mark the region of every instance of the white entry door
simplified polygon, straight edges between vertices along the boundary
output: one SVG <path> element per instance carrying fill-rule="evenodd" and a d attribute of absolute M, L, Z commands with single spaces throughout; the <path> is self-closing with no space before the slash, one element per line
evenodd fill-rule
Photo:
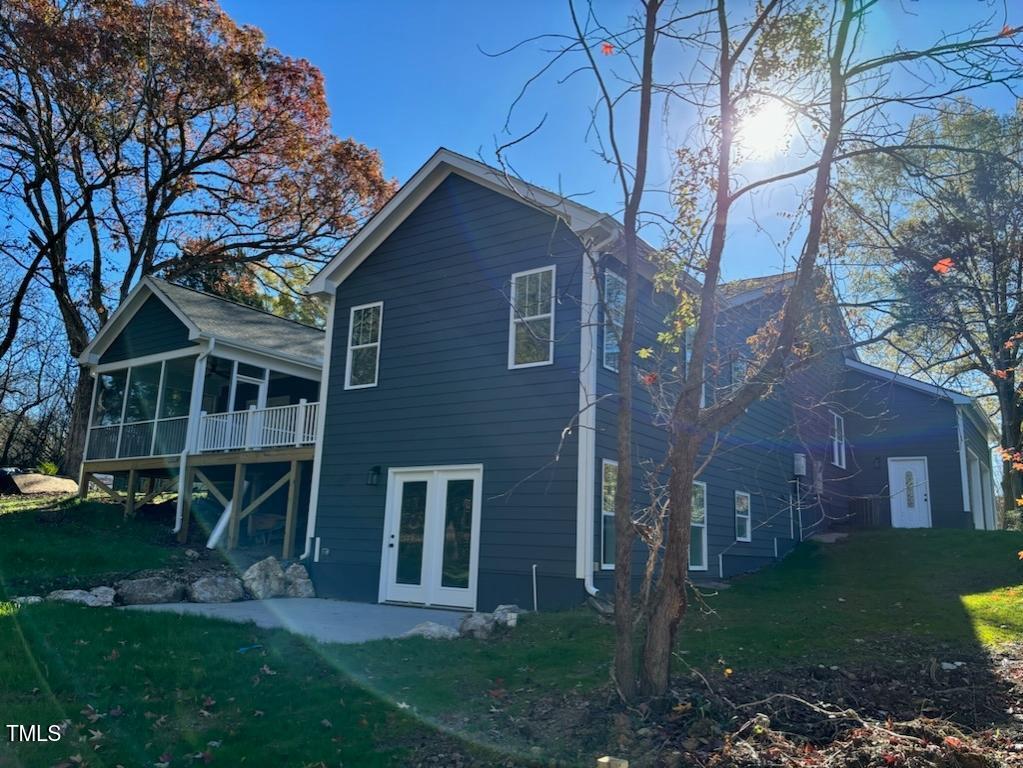
<path fill-rule="evenodd" d="M 927 470 L 927 462 L 925 457 L 908 457 L 904 458 L 888 458 L 888 465 L 892 527 L 901 528 L 912 528 L 931 527 L 931 517 L 930 498 Z"/>
<path fill-rule="evenodd" d="M 473 609 L 475 605 L 481 499 L 482 466 L 473 465 L 457 467 L 395 469 L 389 470 L 381 574 L 381 600 Z"/>

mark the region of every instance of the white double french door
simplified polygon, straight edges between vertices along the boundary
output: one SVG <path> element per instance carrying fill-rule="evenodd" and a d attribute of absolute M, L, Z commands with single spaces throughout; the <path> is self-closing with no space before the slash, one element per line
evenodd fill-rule
<path fill-rule="evenodd" d="M 475 608 L 481 500 L 482 467 L 478 465 L 396 469 L 389 470 L 381 570 L 380 600 L 464 608 Z"/>

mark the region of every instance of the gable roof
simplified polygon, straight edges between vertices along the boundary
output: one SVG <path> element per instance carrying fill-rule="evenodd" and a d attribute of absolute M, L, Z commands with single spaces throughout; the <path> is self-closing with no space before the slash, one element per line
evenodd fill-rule
<path fill-rule="evenodd" d="M 505 172 L 445 148 L 440 148 L 345 245 L 337 255 L 316 274 L 305 291 L 313 295 L 332 293 L 343 280 L 449 175 L 454 173 L 492 190 L 562 219 L 577 236 L 595 246 L 608 244 L 622 234 L 622 225 L 612 216 L 512 176 Z M 655 253 L 655 249 L 640 239 L 640 251 L 645 254 Z"/>
<path fill-rule="evenodd" d="M 719 287 L 719 291 L 727 300 L 728 306 L 732 307 L 754 301 L 773 293 L 785 290 L 790 287 L 795 278 L 795 272 L 785 272 L 776 274 L 742 279 L 722 283 Z"/>
<path fill-rule="evenodd" d="M 988 416 L 974 398 L 958 391 L 919 380 L 882 368 L 864 363 L 857 360 L 846 359 L 845 364 L 847 368 L 884 381 L 911 389 L 949 401 L 959 408 L 965 409 L 982 433 L 992 440 L 997 440 L 997 433 Z"/>
<path fill-rule="evenodd" d="M 85 364 L 98 362 L 99 356 L 123 329 L 148 297 L 154 296 L 168 306 L 189 330 L 189 340 L 205 339 L 316 368 L 322 367 L 325 334 L 323 330 L 210 294 L 147 275 L 140 281 L 78 358 Z"/>

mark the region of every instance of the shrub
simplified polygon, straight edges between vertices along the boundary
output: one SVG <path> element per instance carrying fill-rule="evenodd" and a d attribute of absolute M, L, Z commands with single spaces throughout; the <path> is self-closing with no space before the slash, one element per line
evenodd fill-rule
<path fill-rule="evenodd" d="M 58 474 L 59 468 L 55 462 L 49 461 L 43 461 L 38 465 L 37 469 L 39 473 L 50 476 L 54 476 Z"/>

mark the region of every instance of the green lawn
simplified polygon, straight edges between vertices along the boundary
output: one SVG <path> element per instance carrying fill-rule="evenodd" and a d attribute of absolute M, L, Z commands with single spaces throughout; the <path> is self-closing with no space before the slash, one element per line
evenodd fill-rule
<path fill-rule="evenodd" d="M 514 713 L 568 692 L 595 692 L 606 685 L 611 629 L 585 610 L 527 617 L 511 635 L 488 642 L 381 641 L 360 646 L 319 646 L 283 633 L 192 618 L 45 604 L 17 610 L 0 608 L 0 704 L 7 722 L 71 722 L 71 736 L 57 745 L 20 747 L 20 765 L 47 766 L 80 754 L 87 765 L 152 765 L 171 755 L 171 766 L 204 763 L 186 756 L 209 751 L 215 765 L 246 765 L 409 765 L 423 752 L 476 754 L 479 765 L 501 764 L 494 755 L 476 753 L 461 737 L 485 743 L 496 740 L 521 755 L 536 745 L 565 755 L 566 745 L 534 744 L 527 733 L 488 733 L 493 721 L 479 717 L 496 709 Z M 822 664 L 855 664 L 890 657 L 951 659 L 989 644 L 1023 639 L 1023 565 L 1015 553 L 1023 548 L 1023 534 L 948 531 L 888 531 L 857 534 L 835 545 L 807 543 L 776 567 L 737 580 L 731 588 L 705 597 L 706 613 L 693 608 L 680 644 L 680 673 L 690 664 L 709 675 Z M 74 564 L 76 578 L 145 566 L 175 555 L 161 532 L 111 516 L 104 505 L 83 505 L 65 527 L 40 526 L 25 512 L 0 516 L 0 565 L 8 591 L 16 583 L 57 583 L 66 564 Z M 97 514 L 100 528 L 93 532 L 86 516 Z M 21 543 L 5 540 L 12 530 Z"/>

